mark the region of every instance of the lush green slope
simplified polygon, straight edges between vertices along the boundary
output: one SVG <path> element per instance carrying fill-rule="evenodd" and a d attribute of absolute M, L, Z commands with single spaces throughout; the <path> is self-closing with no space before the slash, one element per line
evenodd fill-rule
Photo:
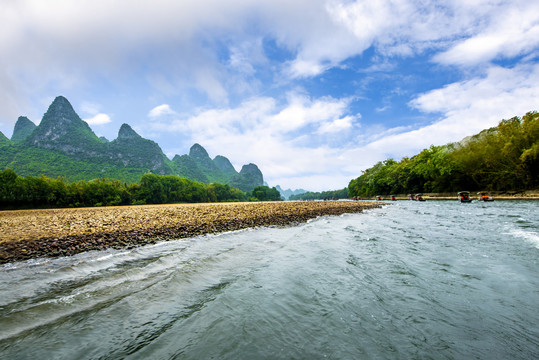
<path fill-rule="evenodd" d="M 291 195 L 289 199 L 292 200 L 313 200 L 336 199 L 344 199 L 348 198 L 348 188 L 343 188 L 345 189 L 331 191 L 315 192 L 306 192 L 299 194 Z"/>
<path fill-rule="evenodd" d="M 251 172 L 238 174 L 227 158 L 218 155 L 213 161 L 204 148 L 198 144 L 193 145 L 189 155 L 177 156 L 171 161 L 166 157 L 157 143 L 141 137 L 127 124 L 122 125 L 115 140 L 111 141 L 97 137 L 88 125 L 77 114 L 67 99 L 59 95 L 52 103 L 38 126 L 23 116 L 18 119 L 12 136 L 13 142 L 0 133 L 0 169 L 9 168 L 24 176 L 34 176 L 45 175 L 49 177 L 64 177 L 70 181 L 87 180 L 103 178 L 112 178 L 132 183 L 137 182 L 146 172 L 162 175 L 176 175 L 196 181 L 207 183 L 237 184 L 244 191 L 248 191 L 259 185 L 263 185 L 263 179 L 261 175 L 254 180 Z"/>
<path fill-rule="evenodd" d="M 1 131 L 0 133 L 0 145 L 6 145 L 10 143 L 10 141 Z"/>
<path fill-rule="evenodd" d="M 159 204 L 189 202 L 256 201 L 281 200 L 279 193 L 275 188 L 271 189 L 265 186 L 256 187 L 253 191 L 246 193 L 226 185 L 213 183 L 206 184 L 171 175 L 144 174 L 138 184 L 130 184 L 116 180 L 100 179 L 85 181 L 70 182 L 63 178 L 52 179 L 45 176 L 34 177 L 30 176 L 23 177 L 18 175 L 11 169 L 0 171 L 0 209 L 39 208 L 62 207 L 103 206 L 141 204 Z"/>
<path fill-rule="evenodd" d="M 12 137 L 11 136 L 11 141 L 15 142 L 19 142 L 24 140 L 30 136 L 37 126 L 31 121 L 26 117 L 22 116 L 18 118 L 18 119 L 15 125 Z"/>
<path fill-rule="evenodd" d="M 485 130 L 478 134 L 459 142 L 440 146 L 433 146 L 410 158 L 405 157 L 400 161 L 389 159 L 379 163 L 368 169 L 359 177 L 351 181 L 348 188 L 350 196 L 372 196 L 378 194 L 430 192 L 452 192 L 462 190 L 499 190 L 536 189 L 539 185 L 539 113 L 531 112 L 520 118 L 516 117 L 501 121 L 497 127 Z"/>

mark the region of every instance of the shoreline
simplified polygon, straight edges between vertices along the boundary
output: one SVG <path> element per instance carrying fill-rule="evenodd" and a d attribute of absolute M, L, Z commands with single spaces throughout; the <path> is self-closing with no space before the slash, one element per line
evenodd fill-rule
<path fill-rule="evenodd" d="M 0 212 L 0 264 L 43 257 L 71 256 L 81 252 L 111 248 L 129 248 L 173 239 L 193 237 L 262 226 L 285 226 L 296 225 L 320 216 L 362 212 L 363 210 L 381 207 L 384 203 L 376 202 L 350 201 L 328 201 L 324 202 L 282 202 L 181 204 L 149 205 L 114 207 L 33 210 L 10 210 Z"/>
<path fill-rule="evenodd" d="M 500 191 L 483 191 L 483 192 L 491 195 L 494 200 L 539 200 L 539 190 L 528 190 L 524 191 L 508 191 L 504 192 Z M 457 201 L 458 199 L 457 192 L 453 193 L 423 193 L 423 198 L 426 200 L 453 200 Z M 406 194 L 395 194 L 396 200 L 409 200 L 408 195 Z M 471 191 L 470 194 L 473 201 L 478 199 L 477 191 Z M 390 195 L 381 195 L 383 201 L 391 201 Z M 364 197 L 360 200 L 375 200 L 374 196 L 370 197 Z"/>

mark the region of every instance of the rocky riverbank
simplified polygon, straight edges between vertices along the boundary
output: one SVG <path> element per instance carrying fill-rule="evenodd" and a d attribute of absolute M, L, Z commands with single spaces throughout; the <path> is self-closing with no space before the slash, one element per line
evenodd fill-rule
<path fill-rule="evenodd" d="M 297 224 L 319 216 L 359 212 L 370 208 L 381 207 L 380 203 L 352 201 L 283 202 L 157 205 L 95 208 L 4 211 L 0 212 L 0 264 L 40 257 L 67 256 L 86 251 L 110 248 L 130 248 L 159 241 L 230 231 L 259 226 L 283 226 Z"/>

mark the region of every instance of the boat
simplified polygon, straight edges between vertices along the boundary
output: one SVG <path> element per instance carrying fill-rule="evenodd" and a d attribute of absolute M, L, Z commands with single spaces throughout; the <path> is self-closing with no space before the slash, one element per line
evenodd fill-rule
<path fill-rule="evenodd" d="M 410 200 L 415 200 L 415 198 L 413 194 L 408 194 L 409 201 Z"/>
<path fill-rule="evenodd" d="M 415 197 L 417 201 L 427 201 L 423 198 L 423 194 L 421 193 L 417 193 L 419 194 L 415 194 Z"/>
<path fill-rule="evenodd" d="M 458 199 L 459 199 L 461 203 L 470 203 L 472 202 L 472 198 L 470 196 L 470 192 L 466 191 L 465 191 L 458 192 Z"/>
<path fill-rule="evenodd" d="M 394 195 L 390 195 L 390 197 L 392 201 L 396 200 L 396 196 Z"/>
<path fill-rule="evenodd" d="M 481 201 L 494 201 L 493 197 L 489 194 L 482 192 L 478 192 L 478 200 Z"/>
<path fill-rule="evenodd" d="M 378 195 L 374 198 L 376 198 L 376 200 L 383 200 L 382 196 Z"/>

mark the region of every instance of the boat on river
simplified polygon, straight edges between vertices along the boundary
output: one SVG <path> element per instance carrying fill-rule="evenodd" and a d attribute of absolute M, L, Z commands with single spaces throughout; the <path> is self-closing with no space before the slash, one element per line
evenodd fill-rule
<path fill-rule="evenodd" d="M 490 194 L 482 192 L 478 192 L 478 200 L 481 201 L 494 201 L 493 197 Z"/>
<path fill-rule="evenodd" d="M 383 200 L 383 199 L 381 195 L 377 195 L 375 198 L 377 199 L 375 200 Z"/>
<path fill-rule="evenodd" d="M 461 203 L 468 203 L 472 202 L 472 198 L 470 196 L 470 192 L 466 191 L 462 191 L 457 193 L 458 197 Z"/>
<path fill-rule="evenodd" d="M 419 194 L 415 194 L 415 197 L 417 201 L 427 201 L 423 198 L 423 194 L 421 193 L 417 193 Z"/>
<path fill-rule="evenodd" d="M 414 194 L 408 194 L 409 201 L 410 200 L 415 200 L 415 198 Z"/>
<path fill-rule="evenodd" d="M 394 195 L 390 195 L 390 197 L 392 201 L 396 200 L 396 196 Z"/>

